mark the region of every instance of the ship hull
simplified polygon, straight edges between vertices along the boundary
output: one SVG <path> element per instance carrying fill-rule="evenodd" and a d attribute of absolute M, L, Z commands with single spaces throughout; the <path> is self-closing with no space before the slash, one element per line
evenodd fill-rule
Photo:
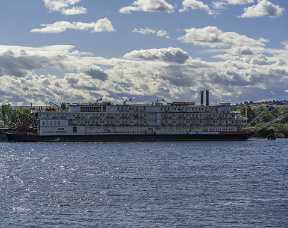
<path fill-rule="evenodd" d="M 242 132 L 237 132 L 233 133 L 197 134 L 188 134 L 154 135 L 136 135 L 120 134 L 86 135 L 70 135 L 66 136 L 62 135 L 56 136 L 40 136 L 36 135 L 14 134 L 7 134 L 7 138 L 9 142 L 154 142 L 177 141 L 245 141 L 252 137 L 252 133 Z"/>

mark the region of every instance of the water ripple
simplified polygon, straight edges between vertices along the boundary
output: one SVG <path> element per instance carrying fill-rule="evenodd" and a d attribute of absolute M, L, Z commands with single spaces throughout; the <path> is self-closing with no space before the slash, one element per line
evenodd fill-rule
<path fill-rule="evenodd" d="M 280 140 L 273 142 L 262 140 L 253 140 L 248 142 L 166 143 L 117 143 L 17 144 L 2 143 L 0 149 L 0 227 L 114 227 L 222 227 L 288 227 L 288 165 L 287 140 Z"/>

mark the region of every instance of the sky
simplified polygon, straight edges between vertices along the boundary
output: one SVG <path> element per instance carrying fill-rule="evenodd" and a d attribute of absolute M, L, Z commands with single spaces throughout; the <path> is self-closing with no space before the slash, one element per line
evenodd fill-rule
<path fill-rule="evenodd" d="M 169 101 L 199 101 L 199 91 L 205 88 L 211 90 L 214 102 L 233 102 L 288 99 L 288 0 L 282 0 L 24 0 L 2 0 L 0 4 L 0 84 L 1 103 L 7 102 L 15 104 L 46 104 L 50 102 L 94 102 L 101 97 L 105 100 L 118 102 L 128 98 L 137 102 L 150 102 L 160 98 Z"/>

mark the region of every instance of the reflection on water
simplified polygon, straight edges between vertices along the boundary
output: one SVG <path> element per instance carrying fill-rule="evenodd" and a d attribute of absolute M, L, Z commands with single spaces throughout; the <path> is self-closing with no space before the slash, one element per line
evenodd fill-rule
<path fill-rule="evenodd" d="M 43 143 L 35 144 L 0 144 L 0 227 L 139 227 L 288 227 L 288 163 L 288 140 L 269 141 L 263 140 L 253 140 L 248 142 L 162 143 L 95 143 L 47 144 Z"/>

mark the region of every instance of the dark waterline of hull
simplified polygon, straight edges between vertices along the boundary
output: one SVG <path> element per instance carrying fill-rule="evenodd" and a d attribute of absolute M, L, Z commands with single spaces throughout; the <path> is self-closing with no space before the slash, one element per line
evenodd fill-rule
<path fill-rule="evenodd" d="M 247 133 L 233 133 L 229 134 L 204 134 L 182 135 L 121 135 L 117 134 L 103 135 L 95 135 L 87 136 L 89 135 L 81 136 L 77 135 L 63 136 L 64 135 L 58 136 L 38 136 L 34 135 L 14 134 L 7 134 L 7 140 L 10 142 L 154 142 L 177 141 L 245 141 L 249 139 L 252 135 Z"/>

